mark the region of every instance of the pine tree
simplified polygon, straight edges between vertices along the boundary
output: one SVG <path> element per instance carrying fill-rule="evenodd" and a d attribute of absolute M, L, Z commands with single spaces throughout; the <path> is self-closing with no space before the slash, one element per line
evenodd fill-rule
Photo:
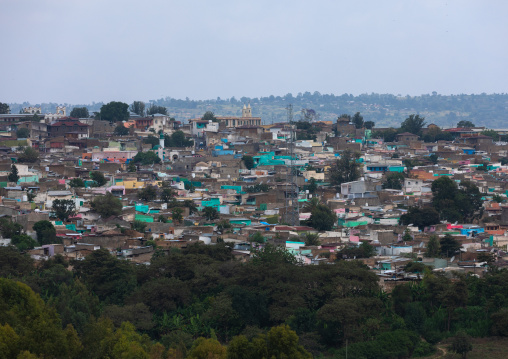
<path fill-rule="evenodd" d="M 17 167 L 13 164 L 12 163 L 11 170 L 11 171 L 8 177 L 9 182 L 13 182 L 17 184 L 17 183 L 19 179 L 18 171 Z"/>
<path fill-rule="evenodd" d="M 425 257 L 432 258 L 439 257 L 441 251 L 440 244 L 439 240 L 438 240 L 437 236 L 433 235 L 429 238 L 429 240 L 427 244 L 427 249 L 425 253 Z"/>

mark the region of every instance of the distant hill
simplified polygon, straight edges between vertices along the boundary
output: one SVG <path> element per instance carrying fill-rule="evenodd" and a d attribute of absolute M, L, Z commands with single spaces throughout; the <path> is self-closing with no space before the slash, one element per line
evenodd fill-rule
<path fill-rule="evenodd" d="M 434 93 L 429 95 L 413 96 L 398 96 L 390 94 L 364 94 L 356 96 L 348 94 L 338 95 L 305 92 L 294 96 L 290 94 L 283 96 L 272 96 L 257 98 L 244 97 L 240 98 L 206 100 L 174 99 L 169 97 L 147 101 L 147 107 L 149 103 L 167 107 L 170 115 L 178 120 L 184 120 L 201 116 L 207 111 L 212 111 L 217 115 L 225 116 L 232 115 L 240 116 L 243 104 L 250 103 L 253 109 L 253 115 L 261 117 L 264 123 L 280 122 L 286 120 L 286 105 L 293 104 L 294 119 L 300 118 L 300 109 L 314 109 L 321 120 L 335 120 L 339 114 L 361 112 L 365 121 L 374 121 L 377 127 L 398 126 L 410 114 L 419 114 L 426 118 L 427 123 L 432 123 L 444 127 L 455 126 L 459 120 L 468 120 L 479 126 L 485 126 L 491 128 L 501 128 L 508 127 L 508 94 L 464 94 L 447 96 Z M 69 114 L 73 107 L 79 107 L 86 106 L 91 112 L 99 110 L 103 103 L 74 105 L 66 104 Z M 43 112 L 54 112 L 57 105 L 61 104 L 52 103 L 36 104 L 41 106 Z M 12 113 L 18 113 L 21 108 L 34 104 L 25 103 L 21 104 L 10 104 Z"/>

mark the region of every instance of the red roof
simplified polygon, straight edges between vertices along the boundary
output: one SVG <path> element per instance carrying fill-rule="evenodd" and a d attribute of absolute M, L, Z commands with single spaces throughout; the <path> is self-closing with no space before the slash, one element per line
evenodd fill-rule
<path fill-rule="evenodd" d="M 75 125 L 82 126 L 89 126 L 86 124 L 82 123 L 79 121 L 74 121 L 70 120 L 72 121 L 59 121 L 55 123 L 50 125 L 51 126 L 68 126 L 70 127 Z"/>
<path fill-rule="evenodd" d="M 473 132 L 471 128 L 447 128 L 449 129 L 445 129 L 442 131 L 449 132 Z"/>

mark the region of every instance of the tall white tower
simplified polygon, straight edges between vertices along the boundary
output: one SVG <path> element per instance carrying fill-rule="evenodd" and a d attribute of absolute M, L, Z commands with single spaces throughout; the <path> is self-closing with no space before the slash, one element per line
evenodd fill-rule
<path fill-rule="evenodd" d="M 159 141 L 158 156 L 162 163 L 164 160 L 164 143 L 165 145 L 164 135 L 162 131 L 161 130 Z"/>

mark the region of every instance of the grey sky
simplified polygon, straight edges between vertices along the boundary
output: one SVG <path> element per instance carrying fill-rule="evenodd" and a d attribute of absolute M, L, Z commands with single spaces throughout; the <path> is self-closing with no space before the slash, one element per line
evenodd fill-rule
<path fill-rule="evenodd" d="M 28 102 L 86 103 L 115 100 L 128 102 L 166 97 L 199 99 L 280 95 L 305 91 L 337 94 L 370 92 L 418 95 L 435 91 L 443 94 L 508 92 L 507 1 L 361 0 L 338 1 L 300 0 L 285 1 L 267 0 L 248 1 L 148 0 L 0 0 L 1 69 L 0 102 Z"/>

